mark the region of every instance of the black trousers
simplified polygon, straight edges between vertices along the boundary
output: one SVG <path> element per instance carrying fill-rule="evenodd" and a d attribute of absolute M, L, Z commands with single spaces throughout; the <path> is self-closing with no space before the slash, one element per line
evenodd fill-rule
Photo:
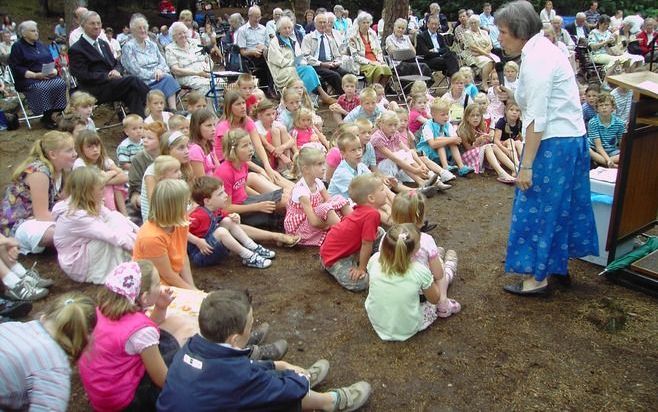
<path fill-rule="evenodd" d="M 118 101 L 122 101 L 126 106 L 130 112 L 144 117 L 144 112 L 147 94 L 150 90 L 146 84 L 138 78 L 134 76 L 124 76 L 123 78 L 104 81 L 99 84 L 81 84 L 80 88 L 86 91 L 96 97 L 98 103 L 102 103 Z"/>
<path fill-rule="evenodd" d="M 327 83 L 334 89 L 337 94 L 341 95 L 344 93 L 342 87 L 342 77 L 348 73 L 339 68 L 333 69 L 324 68 L 319 66 L 313 66 L 317 74 L 321 81 Z"/>
<path fill-rule="evenodd" d="M 274 94 L 275 92 L 273 79 L 266 61 L 265 57 L 255 58 L 250 57 L 243 59 L 247 62 L 247 66 L 250 72 L 259 79 L 259 86 L 267 85 L 270 93 Z"/>
<path fill-rule="evenodd" d="M 445 75 L 449 77 L 456 73 L 459 69 L 459 63 L 457 57 L 454 52 L 450 51 L 440 56 L 435 55 L 433 56 L 426 56 L 424 62 L 434 71 L 441 71 Z"/>

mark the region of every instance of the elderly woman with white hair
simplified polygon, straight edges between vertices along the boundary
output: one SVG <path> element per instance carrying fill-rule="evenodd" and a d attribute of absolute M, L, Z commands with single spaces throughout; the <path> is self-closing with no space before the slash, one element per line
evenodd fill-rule
<path fill-rule="evenodd" d="M 409 36 L 405 34 L 408 24 L 407 20 L 399 17 L 394 23 L 393 33 L 388 36 L 385 42 L 386 50 L 389 55 L 396 50 L 411 50 L 416 51 L 414 46 Z M 418 65 L 413 61 L 406 62 L 404 61 L 399 62 L 395 61 L 394 62 L 398 75 L 402 76 L 422 74 L 426 76 L 431 76 L 432 72 L 431 68 L 425 63 L 418 63 Z M 420 68 L 421 73 L 418 72 Z"/>
<path fill-rule="evenodd" d="M 589 173 L 590 158 L 588 141 L 579 98 L 579 91 L 575 76 L 566 56 L 542 34 L 542 23 L 531 3 L 521 0 L 506 4 L 496 12 L 496 23 L 500 31 L 500 43 L 508 55 L 521 55 L 519 77 L 514 97 L 521 109 L 524 150 L 521 156 L 507 249 L 504 271 L 524 275 L 523 280 L 503 287 L 505 291 L 518 295 L 533 296 L 545 294 L 548 289 L 548 277 L 555 277 L 560 283 L 569 284 L 568 265 L 569 259 L 598 253 L 598 241 L 591 200 Z M 501 88 L 501 92 L 512 92 Z"/>
<path fill-rule="evenodd" d="M 350 53 L 355 62 L 360 65 L 360 74 L 364 76 L 368 84 L 379 83 L 386 86 L 392 73 L 391 69 L 385 63 L 377 35 L 371 27 L 373 20 L 371 15 L 367 13 L 361 13 L 356 17 L 355 24 L 357 28 L 355 33 L 350 37 L 348 42 Z"/>
<path fill-rule="evenodd" d="M 61 112 L 66 106 L 66 83 L 57 74 L 52 57 L 47 46 L 39 42 L 39 33 L 36 21 L 29 20 L 21 23 L 17 29 L 18 40 L 12 47 L 9 57 L 8 62 L 15 79 L 17 91 L 24 92 L 30 109 L 34 115 L 43 115 L 42 121 L 45 127 L 52 129 L 56 128 L 56 124 L 52 117 L 54 113 Z"/>
<path fill-rule="evenodd" d="M 496 55 L 492 53 L 493 47 L 489 34 L 480 28 L 480 18 L 474 15 L 468 18 L 467 23 L 468 30 L 464 31 L 464 42 L 462 54 L 462 58 L 465 65 L 472 66 L 476 66 L 481 70 L 482 86 L 483 90 L 488 90 L 488 84 L 489 74 L 494 68 L 496 63 L 500 63 L 500 58 Z"/>
<path fill-rule="evenodd" d="M 207 58 L 203 54 L 199 53 L 199 40 L 187 37 L 187 27 L 181 22 L 174 22 L 171 29 L 173 41 L 165 47 L 165 55 L 166 61 L 179 84 L 186 87 L 193 89 L 204 95 L 209 91 L 210 87 L 209 80 L 211 68 Z"/>
<path fill-rule="evenodd" d="M 335 103 L 334 99 L 330 97 L 322 87 L 318 75 L 312 66 L 308 65 L 306 60 L 301 50 L 300 44 L 296 40 L 293 31 L 293 22 L 288 16 L 282 16 L 277 23 L 277 33 L 274 39 L 270 40 L 267 56 L 267 63 L 271 73 L 274 83 L 278 89 L 281 89 L 289 84 L 290 81 L 296 78 L 301 78 L 307 91 L 317 93 L 323 102 L 328 105 Z"/>
<path fill-rule="evenodd" d="M 179 83 L 171 76 L 169 68 L 156 43 L 149 38 L 149 28 L 147 20 L 143 16 L 139 15 L 133 17 L 130 22 L 130 27 L 132 35 L 131 39 L 125 43 L 122 49 L 121 62 L 126 71 L 142 80 L 151 90 L 157 89 L 163 92 L 167 100 L 167 104 L 170 110 L 175 110 L 176 106 L 176 94 L 180 89 Z"/>

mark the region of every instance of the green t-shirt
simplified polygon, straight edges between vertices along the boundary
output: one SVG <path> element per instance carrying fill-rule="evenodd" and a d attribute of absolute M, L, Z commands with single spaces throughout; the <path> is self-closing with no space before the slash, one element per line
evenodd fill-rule
<path fill-rule="evenodd" d="M 367 266 L 369 277 L 369 292 L 365 304 L 366 310 L 372 326 L 382 340 L 404 341 L 411 337 L 421 329 L 423 318 L 419 297 L 419 291 L 429 288 L 433 282 L 433 276 L 428 268 L 417 262 L 413 262 L 404 276 L 384 274 L 379 259 L 380 254 L 377 253 L 371 257 Z"/>

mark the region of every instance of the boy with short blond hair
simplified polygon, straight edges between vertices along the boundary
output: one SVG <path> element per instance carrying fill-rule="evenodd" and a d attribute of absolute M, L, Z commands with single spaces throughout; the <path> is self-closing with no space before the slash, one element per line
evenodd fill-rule
<path fill-rule="evenodd" d="M 133 114 L 129 114 L 122 120 L 124 134 L 127 136 L 117 147 L 116 152 L 120 167 L 125 170 L 129 170 L 134 156 L 143 151 L 143 146 L 142 139 L 144 131 L 144 124 L 143 120 L 139 115 Z"/>
<path fill-rule="evenodd" d="M 178 114 L 177 114 L 170 117 L 168 121 L 168 130 L 172 133 L 178 131 L 189 137 L 190 120 L 183 116 Z"/>
<path fill-rule="evenodd" d="M 387 203 L 387 195 L 386 188 L 381 178 L 372 174 L 364 174 L 353 179 L 349 186 L 349 196 L 356 204 L 352 213 L 330 229 L 320 249 L 321 264 L 338 282 L 343 287 L 352 291 L 360 291 L 366 289 L 368 285 L 367 263 L 370 257 L 377 249 L 381 238 L 384 234 L 384 230 L 379 227 L 381 219 L 378 209 Z"/>
<path fill-rule="evenodd" d="M 330 106 L 334 119 L 339 124 L 342 118 L 350 113 L 354 109 L 360 105 L 359 95 L 357 93 L 357 88 L 358 80 L 356 76 L 352 74 L 345 74 L 342 79 L 342 88 L 345 93 L 338 97 L 337 102 Z"/>
<path fill-rule="evenodd" d="M 359 96 L 360 101 L 360 105 L 355 108 L 345 116 L 344 122 L 353 122 L 360 118 L 365 118 L 369 120 L 374 124 L 378 116 L 383 112 L 377 103 L 377 94 L 373 87 L 366 87 L 361 92 Z"/>

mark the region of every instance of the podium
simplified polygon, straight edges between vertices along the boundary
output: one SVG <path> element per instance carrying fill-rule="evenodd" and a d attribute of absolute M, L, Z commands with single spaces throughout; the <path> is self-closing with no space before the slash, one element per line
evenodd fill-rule
<path fill-rule="evenodd" d="M 633 240 L 637 235 L 646 233 L 657 234 L 658 198 L 658 74 L 650 72 L 634 72 L 607 77 L 608 84 L 632 90 L 633 98 L 630 114 L 628 132 L 621 142 L 619 167 L 614 194 L 606 247 L 608 251 L 608 263 L 624 255 L 632 249 Z M 639 271 L 630 266 L 626 269 L 614 272 L 608 276 L 614 280 L 644 289 L 656 295 L 658 291 L 658 268 L 649 267 Z M 647 259 L 646 262 L 656 262 L 658 259 Z"/>

